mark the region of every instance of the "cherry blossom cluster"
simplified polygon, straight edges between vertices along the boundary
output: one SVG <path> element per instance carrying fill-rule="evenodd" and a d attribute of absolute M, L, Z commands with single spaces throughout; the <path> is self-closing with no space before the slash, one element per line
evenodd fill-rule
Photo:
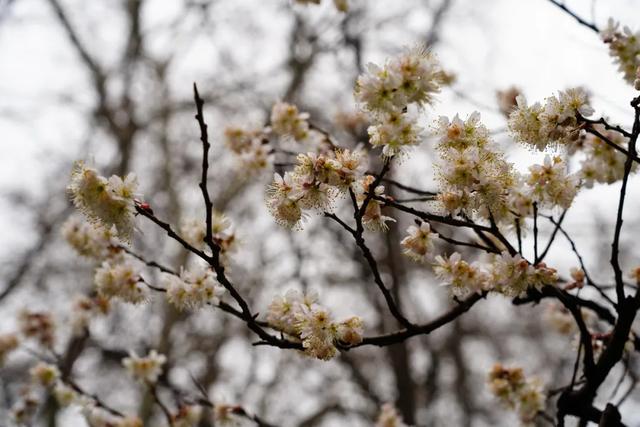
<path fill-rule="evenodd" d="M 539 288 L 546 285 L 554 285 L 558 280 L 557 272 L 543 263 L 534 266 L 529 263 L 518 254 L 512 255 L 506 252 L 492 256 L 491 261 L 485 264 L 477 261 L 470 263 L 464 260 L 457 251 L 447 257 L 440 255 L 435 258 L 433 269 L 437 277 L 442 281 L 442 285 L 449 286 L 451 294 L 459 298 L 465 297 L 473 293 L 485 291 L 497 292 L 509 297 L 523 296 L 530 287 Z"/>
<path fill-rule="evenodd" d="M 609 45 L 609 53 L 614 58 L 620 72 L 624 74 L 624 79 L 630 84 L 635 85 L 636 89 L 640 90 L 640 85 L 637 81 L 640 77 L 637 73 L 640 66 L 640 31 L 633 33 L 629 27 L 625 26 L 620 31 L 620 24 L 610 18 L 607 27 L 601 31 L 601 37 L 603 41 Z"/>
<path fill-rule="evenodd" d="M 76 162 L 72 171 L 71 179 L 68 188 L 76 207 L 83 212 L 89 221 L 110 230 L 115 227 L 117 237 L 127 242 L 131 240 L 134 227 L 135 200 L 137 187 L 137 177 L 133 174 L 127 175 L 124 180 L 120 176 L 113 175 L 108 179 L 98 174 L 95 169 L 87 167 L 81 162 Z"/>
<path fill-rule="evenodd" d="M 367 72 L 358 77 L 355 89 L 355 97 L 363 112 L 367 113 L 372 124 L 368 130 L 372 146 L 383 146 L 383 156 L 391 157 L 401 152 L 406 148 L 420 143 L 422 130 L 417 124 L 415 111 L 409 111 L 410 106 L 421 108 L 432 103 L 434 94 L 438 93 L 446 78 L 439 63 L 432 53 L 423 49 L 412 49 L 390 60 L 382 67 L 372 64 L 368 65 Z"/>
<path fill-rule="evenodd" d="M 284 102 L 278 102 L 273 105 L 270 118 L 270 129 L 277 135 L 283 137 L 290 137 L 297 141 L 303 141 L 309 137 L 310 129 L 308 120 L 310 115 L 305 112 L 300 112 L 295 105 Z"/>
<path fill-rule="evenodd" d="M 304 353 L 311 357 L 326 360 L 333 358 L 337 353 L 336 345 L 344 345 L 348 346 L 357 344 L 362 341 L 363 326 L 362 321 L 359 317 L 354 316 L 340 322 L 333 321 L 331 314 L 328 310 L 317 303 L 318 295 L 314 292 L 303 294 L 294 290 L 289 290 L 284 296 L 275 296 L 269 307 L 267 318 L 269 325 L 293 338 L 300 340 L 304 348 Z"/>
<path fill-rule="evenodd" d="M 419 225 L 412 225 L 406 230 L 407 235 L 401 242 L 401 246 L 404 248 L 403 253 L 414 261 L 424 263 L 428 262 L 433 258 L 434 240 L 439 237 L 437 233 L 432 232 L 429 223 L 423 222 Z"/>
<path fill-rule="evenodd" d="M 305 112 L 300 112 L 297 106 L 284 102 L 276 102 L 272 107 L 269 125 L 261 128 L 245 128 L 233 126 L 227 127 L 224 132 L 224 142 L 228 149 L 237 156 L 243 171 L 259 171 L 264 170 L 271 166 L 273 154 L 276 151 L 273 146 L 274 138 L 282 143 L 292 141 L 297 144 L 308 142 L 312 145 L 323 138 L 318 131 L 312 129 L 309 123 L 309 114 Z"/>
<path fill-rule="evenodd" d="M 215 211 L 212 212 L 211 232 L 213 241 L 220 249 L 220 260 L 223 265 L 228 266 L 229 262 L 229 257 L 237 248 L 238 241 L 231 221 L 225 214 Z M 182 237 L 190 244 L 197 249 L 202 250 L 205 244 L 206 230 L 206 225 L 205 221 L 196 219 L 190 219 L 183 222 L 180 227 Z"/>
<path fill-rule="evenodd" d="M 246 129 L 239 127 L 227 127 L 224 132 L 224 143 L 229 150 L 236 155 L 242 170 L 251 172 L 265 170 L 271 165 L 271 155 L 267 137 L 263 129 Z"/>
<path fill-rule="evenodd" d="M 386 231 L 388 228 L 387 221 L 396 222 L 393 218 L 382 214 L 383 201 L 373 198 L 369 198 L 362 219 L 362 223 L 365 228 L 371 231 Z M 375 182 L 375 177 L 371 175 L 365 175 L 354 185 L 354 190 L 358 207 L 361 208 L 368 196 L 370 186 Z M 377 197 L 384 199 L 385 186 L 381 185 L 377 185 L 373 193 Z"/>
<path fill-rule="evenodd" d="M 153 384 L 157 381 L 163 370 L 163 366 L 166 362 L 166 357 L 162 354 L 157 353 L 156 350 L 151 350 L 147 356 L 138 356 L 135 352 L 131 352 L 129 357 L 123 359 L 122 364 L 133 378 L 143 383 L 149 384 Z"/>
<path fill-rule="evenodd" d="M 507 162 L 491 141 L 488 129 L 480 121 L 480 113 L 474 112 L 464 121 L 456 115 L 451 121 L 446 117 L 439 118 L 434 134 L 439 137 L 438 149 L 440 160 L 438 167 L 439 194 L 438 200 L 445 211 L 451 214 L 464 214 L 468 216 L 478 215 L 485 219 L 493 218 L 498 221 L 510 216 L 510 208 L 508 204 L 508 192 L 516 183 L 516 175 L 511 164 Z"/>
<path fill-rule="evenodd" d="M 73 248 L 80 254 L 101 262 L 94 272 L 94 283 L 100 301 L 95 300 L 92 307 L 86 300 L 74 309 L 73 314 L 75 318 L 72 322 L 75 331 L 80 332 L 93 315 L 106 313 L 108 309 L 108 300 L 116 298 L 129 303 L 140 303 L 146 301 L 148 296 L 147 289 L 141 277 L 141 263 L 125 252 L 114 237 L 114 234 L 101 225 L 86 222 L 77 217 L 73 216 L 68 219 L 63 228 L 63 235 Z"/>
<path fill-rule="evenodd" d="M 576 174 L 569 174 L 567 168 L 566 162 L 558 156 L 551 157 L 546 155 L 542 165 L 535 164 L 529 167 L 529 173 L 526 177 L 525 184 L 526 184 L 525 191 L 530 191 L 532 199 L 542 208 L 546 207 L 550 209 L 558 206 L 564 209 L 569 208 L 573 201 L 580 185 L 579 178 Z"/>
<path fill-rule="evenodd" d="M 390 403 L 386 403 L 382 405 L 382 406 L 376 422 L 375 427 L 408 427 L 403 421 L 402 416 L 398 412 L 394 405 Z"/>
<path fill-rule="evenodd" d="M 121 256 L 112 260 L 104 261 L 101 266 L 96 269 L 94 280 L 97 292 L 100 296 L 111 299 L 116 298 L 126 302 L 135 304 L 143 302 L 147 300 L 148 294 L 140 275 L 140 267 L 137 262 L 130 257 Z"/>
<path fill-rule="evenodd" d="M 538 413 L 543 410 L 546 398 L 545 394 L 539 381 L 535 378 L 526 378 L 521 367 L 505 367 L 500 364 L 495 364 L 491 370 L 488 377 L 489 386 L 491 391 L 494 395 L 504 406 L 517 412 L 523 425 L 527 425 L 531 424 Z"/>
<path fill-rule="evenodd" d="M 311 210 L 322 212 L 332 210 L 336 197 L 346 192 L 353 187 L 364 171 L 365 165 L 362 152 L 358 150 L 351 151 L 346 149 L 342 150 L 338 149 L 324 154 L 311 153 L 298 155 L 296 166 L 293 171 L 286 171 L 283 176 L 276 173 L 273 182 L 267 190 L 267 206 L 272 215 L 279 224 L 291 228 L 300 228 L 306 213 Z"/>
<path fill-rule="evenodd" d="M 598 136 L 588 133 L 570 147 L 571 153 L 582 152 L 585 156 L 581 161 L 579 175 L 584 186 L 588 188 L 592 187 L 594 183 L 602 183 L 611 184 L 621 180 L 624 174 L 624 166 L 626 158 L 625 154 L 613 148 Z M 627 144 L 627 140 L 624 136 L 617 132 L 607 130 L 601 125 L 597 125 L 593 127 L 598 133 L 606 138 L 610 141 L 622 148 L 626 148 Z M 632 166 L 632 170 L 637 170 L 637 164 L 634 162 Z"/>
<path fill-rule="evenodd" d="M 538 103 L 529 106 L 523 94 L 517 97 L 517 107 L 509 117 L 509 128 L 515 140 L 535 149 L 542 151 L 551 145 L 562 145 L 576 141 L 580 134 L 580 128 L 578 122 L 578 116 L 589 117 L 595 110 L 589 105 L 588 94 L 581 88 L 572 88 L 564 91 L 559 91 L 558 96 L 552 96 L 546 99 L 545 106 Z"/>
<path fill-rule="evenodd" d="M 98 224 L 93 224 L 85 221 L 80 217 L 76 215 L 72 215 L 62 226 L 62 235 L 72 248 L 80 255 L 85 257 L 99 260 L 109 257 L 114 253 L 114 249 L 117 245 L 116 232 L 115 227 L 107 229 Z"/>
<path fill-rule="evenodd" d="M 165 274 L 165 281 L 166 295 L 168 302 L 175 306 L 180 311 L 187 309 L 193 310 L 201 307 L 207 304 L 218 304 L 220 296 L 226 291 L 217 281 L 214 272 L 208 267 L 199 263 L 194 268 L 188 269 L 182 269 L 180 276 L 169 274 Z"/>

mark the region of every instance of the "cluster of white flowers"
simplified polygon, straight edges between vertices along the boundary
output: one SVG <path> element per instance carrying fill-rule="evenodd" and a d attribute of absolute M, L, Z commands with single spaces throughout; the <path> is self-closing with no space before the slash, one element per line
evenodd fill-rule
<path fill-rule="evenodd" d="M 131 239 L 134 227 L 134 216 L 135 210 L 134 199 L 136 195 L 137 181 L 135 174 L 129 174 L 124 180 L 115 175 L 108 179 L 99 175 L 95 169 L 86 167 L 82 162 L 76 162 L 73 169 L 68 189 L 72 196 L 75 205 L 92 223 L 96 223 L 108 230 L 115 226 L 117 237 L 127 242 Z"/>
<path fill-rule="evenodd" d="M 349 8 L 349 5 L 348 0 L 333 0 L 334 5 L 337 10 L 341 12 L 348 12 Z M 301 4 L 307 5 L 308 4 L 320 4 L 322 0 L 295 0 L 296 3 Z"/>
<path fill-rule="evenodd" d="M 457 251 L 447 257 L 439 255 L 435 258 L 435 262 L 433 268 L 436 275 L 442 282 L 442 286 L 450 286 L 450 290 L 451 294 L 459 298 L 463 298 L 473 293 L 489 289 L 489 275 L 478 262 L 469 263 L 463 260 L 461 256 Z"/>
<path fill-rule="evenodd" d="M 115 228 L 108 230 L 98 224 L 86 222 L 80 217 L 76 215 L 72 215 L 62 226 L 62 232 L 63 236 L 73 249 L 83 256 L 98 260 L 106 258 L 113 254 L 115 245 L 117 245 L 115 238 L 116 232 Z"/>
<path fill-rule="evenodd" d="M 558 207 L 566 209 L 571 205 L 580 186 L 580 174 L 568 174 L 566 163 L 559 156 L 552 157 L 546 156 L 543 165 L 536 164 L 529 167 L 529 173 L 524 175 L 516 173 L 516 184 L 509 190 L 508 201 L 510 212 L 521 217 L 533 216 L 535 202 L 540 209 L 552 209 Z"/>
<path fill-rule="evenodd" d="M 215 211 L 212 214 L 212 222 L 211 227 L 213 242 L 220 247 L 220 260 L 223 265 L 228 265 L 229 255 L 234 252 L 237 247 L 237 240 L 233 225 L 230 219 L 222 213 Z M 183 238 L 190 244 L 197 249 L 203 249 L 205 244 L 206 230 L 206 225 L 205 220 L 191 219 L 185 221 L 181 224 L 180 229 Z"/>
<path fill-rule="evenodd" d="M 117 298 L 130 303 L 139 303 L 145 301 L 147 297 L 146 287 L 142 283 L 138 266 L 131 257 L 123 256 L 112 260 L 104 261 L 102 265 L 95 271 L 94 281 L 98 294 L 103 297 L 110 299 Z"/>
<path fill-rule="evenodd" d="M 565 91 L 559 91 L 558 95 L 547 98 L 544 106 L 538 103 L 529 106 L 523 94 L 517 97 L 517 107 L 511 114 L 509 118 L 509 127 L 514 139 L 540 151 L 544 150 L 551 144 L 561 145 L 577 140 L 580 134 L 580 128 L 578 124 L 578 115 L 589 117 L 594 111 L 589 104 L 587 92 L 580 88 L 572 88 Z"/>
<path fill-rule="evenodd" d="M 122 363 L 132 377 L 142 382 L 151 384 L 155 383 L 160 375 L 162 374 L 163 366 L 166 362 L 166 357 L 162 354 L 157 353 L 156 350 L 151 350 L 147 356 L 142 357 L 138 356 L 135 352 L 131 352 L 129 357 L 123 359 Z"/>
<path fill-rule="evenodd" d="M 110 300 L 103 296 L 98 295 L 91 297 L 80 295 L 73 302 L 70 318 L 71 331 L 74 335 L 78 336 L 84 333 L 90 322 L 94 318 L 101 315 L 106 315 L 110 309 Z"/>
<path fill-rule="evenodd" d="M 10 333 L 5 334 L 0 334 L 0 368 L 1 368 L 5 360 L 9 353 L 10 353 L 17 348 L 19 344 L 19 340 L 16 334 Z"/>
<path fill-rule="evenodd" d="M 31 368 L 29 372 L 31 377 L 34 382 L 46 388 L 51 387 L 55 384 L 60 377 L 60 372 L 57 366 L 44 362 L 39 362 Z"/>
<path fill-rule="evenodd" d="M 571 147 L 572 152 L 582 151 L 586 156 L 581 161 L 579 173 L 585 187 L 590 188 L 596 183 L 601 183 L 612 184 L 622 179 L 624 174 L 624 166 L 626 158 L 625 154 L 618 151 L 613 148 L 600 138 L 590 133 L 585 135 L 578 143 Z M 617 132 L 607 130 L 600 125 L 593 127 L 602 135 L 617 145 L 622 148 L 626 148 L 627 140 L 624 136 Z M 632 170 L 637 170 L 637 164 L 634 162 L 632 166 Z"/>
<path fill-rule="evenodd" d="M 439 192 L 438 200 L 443 209 L 451 214 L 463 213 L 468 216 L 478 215 L 486 219 L 492 218 L 499 221 L 511 215 L 508 203 L 508 192 L 516 183 L 516 177 L 512 165 L 505 160 L 502 154 L 495 149 L 491 141 L 488 129 L 480 122 L 480 113 L 474 112 L 464 121 L 456 115 L 451 121 L 446 117 L 440 117 L 434 134 L 439 137 L 438 149 L 441 161 L 438 167 Z"/>
<path fill-rule="evenodd" d="M 412 225 L 407 230 L 407 236 L 400 242 L 404 249 L 403 253 L 414 261 L 424 263 L 428 261 L 432 258 L 434 247 L 434 240 L 438 238 L 438 234 L 431 231 L 430 225 L 424 221 L 418 226 Z"/>
<path fill-rule="evenodd" d="M 179 277 L 171 274 L 165 274 L 165 281 L 167 300 L 179 310 L 191 309 L 192 310 L 199 308 L 206 304 L 218 304 L 220 296 L 224 293 L 225 289 L 216 281 L 215 274 L 210 268 L 202 264 L 197 264 L 197 266 L 189 270 L 183 269 Z"/>
<path fill-rule="evenodd" d="M 362 218 L 363 227 L 371 231 L 386 231 L 388 228 L 387 221 L 395 222 L 394 218 L 383 215 L 382 212 L 383 202 L 370 197 Z M 371 175 L 365 175 L 354 185 L 354 190 L 358 207 L 362 207 L 370 190 L 370 186 L 374 183 L 375 177 Z M 374 192 L 375 196 L 384 197 L 385 187 L 382 185 L 377 185 Z"/>
<path fill-rule="evenodd" d="M 303 141 L 308 138 L 310 130 L 308 119 L 309 119 L 309 114 L 305 112 L 301 113 L 295 105 L 284 102 L 278 102 L 273 105 L 270 120 L 271 130 L 276 134 L 283 137 L 290 137 L 298 141 Z"/>
<path fill-rule="evenodd" d="M 290 290 L 283 296 L 276 296 L 270 305 L 267 320 L 272 327 L 302 341 L 305 355 L 323 360 L 328 360 L 334 357 L 337 353 L 336 345 L 355 345 L 362 341 L 363 326 L 361 318 L 354 316 L 340 322 L 333 321 L 331 314 L 328 310 L 317 303 L 318 296 L 315 292 L 304 294 L 294 290 Z"/>
<path fill-rule="evenodd" d="M 386 403 L 382 405 L 378 418 L 376 422 L 375 427 L 408 427 L 403 421 L 401 415 L 397 411 L 393 404 L 389 403 Z"/>
<path fill-rule="evenodd" d="M 530 264 L 518 254 L 512 256 L 508 252 L 504 252 L 499 255 L 494 256 L 490 271 L 492 290 L 503 294 L 509 297 L 523 296 L 529 288 L 540 288 L 546 285 L 553 285 L 557 283 L 558 279 L 557 271 L 541 263 L 534 266 Z"/>
<path fill-rule="evenodd" d="M 512 256 L 506 252 L 493 256 L 488 264 L 482 264 L 477 261 L 470 263 L 464 260 L 457 251 L 449 256 L 437 256 L 433 266 L 436 276 L 442 281 L 442 285 L 450 286 L 451 294 L 459 298 L 465 297 L 475 292 L 488 291 L 498 292 L 509 297 L 515 297 L 523 295 L 531 287 L 539 288 L 546 285 L 554 285 L 559 280 L 555 269 L 548 267 L 543 263 L 534 266 L 530 264 L 518 254 Z"/>
<path fill-rule="evenodd" d="M 249 130 L 238 127 L 227 127 L 224 132 L 224 142 L 228 149 L 235 154 L 239 162 L 241 169 L 246 172 L 255 172 L 267 169 L 272 164 L 272 158 L 268 144 L 268 140 L 263 128 L 258 130 L 254 129 Z"/>
<path fill-rule="evenodd" d="M 614 21 L 613 19 L 609 19 L 607 27 L 601 31 L 601 37 L 603 41 L 609 45 L 609 50 L 610 54 L 618 65 L 619 71 L 623 73 L 625 80 L 630 84 L 636 85 L 636 89 L 640 90 L 640 84 L 636 84 L 636 80 L 640 78 L 637 74 L 640 64 L 640 32 L 632 32 L 630 28 L 625 25 L 621 32 L 619 23 Z"/>
<path fill-rule="evenodd" d="M 406 112 L 400 111 L 387 112 L 379 113 L 376 118 L 375 124 L 368 128 L 369 138 L 369 142 L 375 147 L 383 147 L 383 154 L 389 157 L 393 156 L 401 152 L 406 147 L 417 145 L 421 142 L 423 129 L 417 125 L 416 119 Z"/>
<path fill-rule="evenodd" d="M 346 149 L 333 151 L 326 154 L 317 154 L 311 153 L 298 155 L 296 168 L 292 172 L 286 171 L 283 177 L 275 173 L 273 182 L 267 190 L 267 207 L 278 223 L 289 228 L 299 228 L 307 210 L 315 210 L 320 212 L 332 210 L 336 197 L 348 191 L 362 174 L 365 167 L 362 153 L 358 150 L 351 151 Z"/>
<path fill-rule="evenodd" d="M 410 105 L 421 107 L 432 103 L 434 94 L 439 92 L 441 86 L 444 82 L 444 76 L 439 63 L 432 53 L 423 49 L 412 49 L 388 61 L 382 68 L 374 64 L 368 64 L 366 73 L 358 77 L 355 89 L 355 97 L 362 110 L 367 113 L 372 124 L 369 128 L 370 141 L 375 146 L 383 146 L 383 155 L 390 157 L 399 153 L 408 146 L 417 145 L 421 140 L 421 129 L 417 125 L 412 113 L 407 110 Z"/>
<path fill-rule="evenodd" d="M 538 378 L 525 378 L 522 368 L 516 367 L 505 367 L 500 364 L 495 364 L 491 370 L 488 377 L 489 386 L 491 391 L 498 400 L 509 409 L 516 410 L 523 425 L 527 425 L 531 424 L 538 413 L 544 409 L 546 397 Z"/>
<path fill-rule="evenodd" d="M 541 208 L 553 208 L 558 206 L 565 209 L 569 208 L 573 201 L 580 185 L 579 177 L 575 174 L 568 174 L 566 162 L 557 156 L 554 157 L 546 156 L 542 165 L 533 165 L 529 167 L 529 173 L 526 177 L 526 183 L 529 187 L 532 198 Z"/>

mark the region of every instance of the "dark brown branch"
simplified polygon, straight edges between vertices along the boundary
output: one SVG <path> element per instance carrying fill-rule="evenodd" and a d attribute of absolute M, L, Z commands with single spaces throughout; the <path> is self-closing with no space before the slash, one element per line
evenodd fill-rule
<path fill-rule="evenodd" d="M 207 262 L 216 272 L 216 278 L 221 285 L 229 292 L 232 297 L 241 308 L 241 319 L 244 320 L 249 328 L 260 337 L 264 344 L 275 346 L 281 348 L 288 348 L 302 350 L 302 344 L 278 338 L 266 332 L 262 326 L 256 320 L 257 315 L 252 314 L 248 304 L 235 288 L 226 276 L 224 269 L 216 255 L 220 251 L 214 251 L 214 257 L 210 256 L 199 250 L 191 245 L 175 232 L 169 224 L 160 220 L 148 209 L 136 204 L 136 211 L 141 215 L 149 219 L 166 232 L 168 236 L 180 243 L 183 247 Z"/>
<path fill-rule="evenodd" d="M 350 227 L 334 214 L 326 213 L 324 214 L 338 223 L 354 237 L 356 244 L 361 251 L 374 277 L 374 281 L 383 295 L 390 312 L 404 326 L 410 329 L 414 326 L 400 311 L 389 290 L 384 283 L 378 267 L 377 262 L 367 245 L 364 239 L 363 234 L 362 216 L 360 215 L 360 211 L 356 211 L 354 216 L 358 228 L 354 229 Z M 355 200 L 352 192 L 352 200 Z"/>
<path fill-rule="evenodd" d="M 553 218 L 551 216 L 550 219 L 555 226 L 553 231 L 550 237 L 548 242 L 543 251 L 539 256 L 536 256 L 534 263 L 537 264 L 543 261 L 551 247 L 554 242 L 561 225 L 566 215 L 567 211 L 566 208 L 560 216 L 557 222 L 553 222 Z"/>
<path fill-rule="evenodd" d="M 427 335 L 441 327 L 451 322 L 469 310 L 475 304 L 486 296 L 486 292 L 481 294 L 476 293 L 463 300 L 447 312 L 441 315 L 430 322 L 420 325 L 415 325 L 410 329 L 404 329 L 396 332 L 370 337 L 364 337 L 362 342 L 352 347 L 359 347 L 365 345 L 373 345 L 381 347 L 395 344 L 417 335 Z"/>
<path fill-rule="evenodd" d="M 209 193 L 207 184 L 208 170 L 209 165 L 208 158 L 210 147 L 208 136 L 208 127 L 204 119 L 203 110 L 204 101 L 200 97 L 195 82 L 193 85 L 194 94 L 194 98 L 196 105 L 197 112 L 195 116 L 200 128 L 200 139 L 202 143 L 203 149 L 202 163 L 201 180 L 199 184 L 203 197 L 206 213 L 206 227 L 205 242 L 214 253 L 220 249 L 213 243 L 212 228 L 212 223 L 213 207 Z"/>
<path fill-rule="evenodd" d="M 627 185 L 633 164 L 633 160 L 632 156 L 637 156 L 636 146 L 637 140 L 640 133 L 640 96 L 632 101 L 632 105 L 635 110 L 635 118 L 633 128 L 633 135 L 629 142 L 628 150 L 630 154 L 625 161 L 623 178 L 620 193 L 615 226 L 614 237 L 612 244 L 612 249 L 610 261 L 614 271 L 616 287 L 616 294 L 619 305 L 625 297 L 623 275 L 619 260 L 619 247 L 623 221 L 623 213 L 626 196 Z"/>
<path fill-rule="evenodd" d="M 597 33 L 599 33 L 598 27 L 593 23 L 588 22 L 576 14 L 568 8 L 563 4 L 555 0 L 548 0 L 553 4 L 575 19 L 579 23 L 584 26 Z"/>

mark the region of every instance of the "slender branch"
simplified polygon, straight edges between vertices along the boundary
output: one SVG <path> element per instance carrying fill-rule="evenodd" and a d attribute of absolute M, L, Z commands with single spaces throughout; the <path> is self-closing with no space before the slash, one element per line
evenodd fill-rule
<path fill-rule="evenodd" d="M 535 260 L 534 264 L 537 264 L 538 256 L 538 211 L 537 202 L 533 202 L 533 226 L 534 248 L 534 260 Z"/>
<path fill-rule="evenodd" d="M 181 244 L 186 249 L 204 260 L 213 268 L 216 273 L 216 278 L 220 284 L 222 284 L 241 308 L 241 319 L 245 321 L 250 329 L 260 337 L 263 343 L 280 348 L 286 348 L 302 350 L 301 343 L 278 338 L 266 332 L 256 319 L 257 315 L 252 314 L 248 304 L 227 278 L 223 267 L 215 256 L 220 252 L 214 251 L 214 257 L 208 255 L 191 245 L 175 232 L 169 224 L 164 222 L 159 219 L 148 209 L 136 204 L 135 206 L 137 213 L 149 219 L 162 229 L 172 238 Z"/>
<path fill-rule="evenodd" d="M 210 144 L 208 138 L 208 127 L 204 119 L 203 110 L 204 101 L 200 97 L 195 82 L 193 88 L 197 112 L 195 117 L 198 122 L 200 130 L 200 138 L 203 148 L 201 179 L 199 184 L 203 197 L 206 213 L 206 228 L 205 241 L 209 247 L 214 253 L 220 250 L 218 246 L 214 244 L 212 232 L 212 215 L 213 207 L 208 190 L 207 183 L 208 169 L 209 165 L 208 160 L 208 156 L 210 148 Z"/>
<path fill-rule="evenodd" d="M 633 156 L 637 155 L 636 148 L 637 139 L 640 133 L 640 96 L 632 101 L 632 105 L 635 110 L 635 116 L 633 128 L 633 135 L 630 139 L 628 149 L 630 154 L 625 161 L 623 178 L 620 193 L 613 241 L 610 261 L 614 271 L 616 286 L 616 293 L 618 305 L 625 299 L 623 275 L 620 265 L 619 258 L 619 249 L 623 220 L 623 213 L 626 196 L 627 186 L 633 163 Z"/>
<path fill-rule="evenodd" d="M 364 337 L 362 342 L 351 347 L 359 347 L 365 345 L 373 345 L 381 347 L 399 343 L 411 337 L 418 335 L 427 335 L 445 325 L 451 322 L 460 316 L 465 313 L 479 301 L 486 297 L 486 291 L 481 294 L 476 293 L 468 297 L 447 312 L 434 319 L 430 322 L 420 325 L 415 325 L 410 329 L 404 329 L 392 333 L 369 337 Z"/>
<path fill-rule="evenodd" d="M 567 209 L 565 209 L 560 216 L 557 222 L 551 222 L 555 224 L 555 227 L 553 231 L 545 248 L 538 258 L 538 256 L 535 257 L 535 265 L 543 261 L 551 247 L 556 237 L 562 223 L 567 213 Z M 553 220 L 552 216 L 549 220 Z M 537 225 L 537 220 L 536 223 Z"/>
<path fill-rule="evenodd" d="M 432 197 L 437 196 L 437 192 L 434 192 L 423 190 L 408 186 L 392 179 L 388 178 L 382 178 L 382 182 L 396 187 L 407 192 L 423 196 Z"/>
<path fill-rule="evenodd" d="M 551 223 L 555 225 L 557 230 L 559 230 L 567 240 L 571 247 L 573 252 L 577 258 L 581 268 L 585 274 L 587 280 L 587 284 L 592 287 L 596 289 L 599 294 L 612 305 L 615 307 L 616 303 L 606 294 L 598 284 L 594 282 L 584 262 L 583 258 L 578 250 L 574 240 L 570 236 L 566 230 L 562 227 L 560 223 L 555 221 L 552 217 L 547 217 Z"/>
<path fill-rule="evenodd" d="M 563 4 L 555 0 L 548 0 L 553 4 L 575 19 L 579 23 L 597 33 L 599 33 L 598 27 L 593 23 L 588 22 L 576 14 L 568 8 Z"/>
<path fill-rule="evenodd" d="M 402 325 L 411 330 L 415 326 L 401 313 L 399 308 L 393 298 L 390 291 L 385 285 L 381 275 L 376 261 L 366 243 L 362 235 L 362 220 L 356 211 L 357 230 L 350 227 L 334 214 L 325 213 L 325 216 L 332 219 L 348 231 L 354 238 L 358 247 L 361 251 L 374 277 L 374 281 L 380 290 L 391 313 Z"/>

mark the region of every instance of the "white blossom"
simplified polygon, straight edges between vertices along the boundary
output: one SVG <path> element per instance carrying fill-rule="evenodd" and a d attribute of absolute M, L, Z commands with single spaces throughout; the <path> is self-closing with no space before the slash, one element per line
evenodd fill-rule
<path fill-rule="evenodd" d="M 200 264 L 189 270 L 183 269 L 179 277 L 171 274 L 165 274 L 165 279 L 167 300 L 179 310 L 191 309 L 192 310 L 199 308 L 206 304 L 218 304 L 221 296 L 226 290 L 217 282 L 214 272 L 205 265 Z"/>
<path fill-rule="evenodd" d="M 40 385 L 44 387 L 50 387 L 54 385 L 60 376 L 60 372 L 57 366 L 44 362 L 40 362 L 31 368 L 29 372 L 33 381 Z"/>
<path fill-rule="evenodd" d="M 162 372 L 163 366 L 166 362 L 166 357 L 163 355 L 156 352 L 156 350 L 151 350 L 147 356 L 142 357 L 138 356 L 135 352 L 131 352 L 129 357 L 123 359 L 122 363 L 132 377 L 140 381 L 153 384 L 155 383 Z"/>
<path fill-rule="evenodd" d="M 317 303 L 317 294 L 313 292 L 305 294 L 290 289 L 284 296 L 275 296 L 269 307 L 267 321 L 272 327 L 300 340 L 306 355 L 323 360 L 329 360 L 337 354 L 336 344 L 349 345 L 356 345 L 362 341 L 363 327 L 362 321 L 358 316 L 353 316 L 341 322 L 335 322 L 328 310 Z"/>
<path fill-rule="evenodd" d="M 623 75 L 625 80 L 630 84 L 635 84 L 635 80 L 640 78 L 637 74 L 637 71 L 640 66 L 640 32 L 632 32 L 630 28 L 626 26 L 621 29 L 619 23 L 610 18 L 607 27 L 601 31 L 601 37 L 603 41 L 609 45 L 609 53 L 618 65 L 618 69 Z"/>
<path fill-rule="evenodd" d="M 403 253 L 416 262 L 426 262 L 431 258 L 434 247 L 434 240 L 438 238 L 438 234 L 431 231 L 430 225 L 424 221 L 418 226 L 412 225 L 407 230 L 407 236 L 400 242 L 404 249 Z"/>
<path fill-rule="evenodd" d="M 72 196 L 74 204 L 92 222 L 97 223 L 109 230 L 114 226 L 118 237 L 126 242 L 130 241 L 134 227 L 134 217 L 135 211 L 134 202 L 137 186 L 137 180 L 135 174 L 130 174 L 124 179 L 114 175 L 108 179 L 98 174 L 96 170 L 85 166 L 82 162 L 76 162 L 73 169 L 68 189 Z"/>
<path fill-rule="evenodd" d="M 118 298 L 126 302 L 133 303 L 139 303 L 144 301 L 147 296 L 146 290 L 141 282 L 139 271 L 137 267 L 132 260 L 127 257 L 124 257 L 118 260 L 106 261 L 96 270 L 94 280 L 99 295 L 108 298 Z"/>
<path fill-rule="evenodd" d="M 309 125 L 308 121 L 309 117 L 309 113 L 300 113 L 295 105 L 283 102 L 278 102 L 273 105 L 270 120 L 272 131 L 281 136 L 289 136 L 298 141 L 304 141 L 309 135 Z"/>

